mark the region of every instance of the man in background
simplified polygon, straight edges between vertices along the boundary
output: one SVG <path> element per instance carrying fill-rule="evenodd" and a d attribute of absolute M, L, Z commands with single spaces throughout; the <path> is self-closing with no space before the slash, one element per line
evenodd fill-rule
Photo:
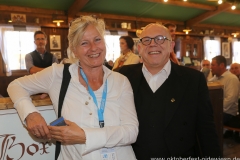
<path fill-rule="evenodd" d="M 42 31 L 36 31 L 34 34 L 34 42 L 36 45 L 36 50 L 30 53 L 26 54 L 25 59 L 27 71 L 31 74 L 38 72 L 42 70 L 47 67 L 51 66 L 54 62 L 58 63 L 58 61 L 57 57 L 49 52 L 47 52 L 45 48 L 47 43 L 47 38 L 46 34 Z"/>
<path fill-rule="evenodd" d="M 221 154 L 217 136 L 213 119 L 213 113 L 206 81 L 202 73 L 198 71 L 182 66 L 176 64 L 170 61 L 170 53 L 175 45 L 172 40 L 168 29 L 160 24 L 152 23 L 145 27 L 139 36 L 140 40 L 138 47 L 139 55 L 142 57 L 143 63 L 123 66 L 119 71 L 129 79 L 133 90 L 135 105 L 139 122 L 139 133 L 136 142 L 132 146 L 138 160 L 148 160 L 152 158 L 162 158 L 197 157 L 213 157 L 217 158 L 222 156 Z"/>
<path fill-rule="evenodd" d="M 177 27 L 176 25 L 171 23 L 168 23 L 163 25 L 167 28 L 168 28 L 169 31 L 171 36 L 173 42 L 175 39 L 175 34 Z M 174 52 L 174 48 L 170 54 L 170 58 L 174 63 L 179 64 L 180 64 L 177 58 L 175 53 Z"/>
<path fill-rule="evenodd" d="M 235 75 L 236 75 L 239 80 L 240 80 L 240 64 L 238 63 L 232 63 L 230 67 L 230 72 Z"/>
<path fill-rule="evenodd" d="M 223 123 L 224 125 L 228 125 L 230 126 L 233 121 L 235 116 L 237 115 L 238 110 L 238 106 L 239 86 L 239 81 L 237 77 L 229 71 L 226 68 L 227 64 L 226 62 L 226 58 L 220 55 L 213 58 L 211 64 L 211 69 L 214 76 L 210 81 L 217 81 L 224 85 L 223 92 L 224 92 L 223 103 Z M 237 135 L 233 135 L 233 131 L 231 131 L 227 130 L 224 134 L 224 138 L 232 137 L 233 136 L 235 140 L 239 142 L 239 136 L 237 131 L 236 134 Z"/>
<path fill-rule="evenodd" d="M 201 72 L 203 72 L 205 77 L 207 81 L 213 77 L 213 75 L 211 71 L 211 67 L 210 62 L 209 60 L 202 60 L 201 63 Z"/>
<path fill-rule="evenodd" d="M 169 31 L 172 39 L 174 42 L 175 38 L 175 34 L 177 27 L 175 24 L 172 23 L 168 23 L 163 25 L 167 28 L 168 28 Z"/>

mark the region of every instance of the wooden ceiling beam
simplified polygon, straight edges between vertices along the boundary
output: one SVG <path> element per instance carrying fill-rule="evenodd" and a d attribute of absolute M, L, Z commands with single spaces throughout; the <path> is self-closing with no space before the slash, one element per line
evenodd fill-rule
<path fill-rule="evenodd" d="M 99 18 L 107 19 L 118 20 L 125 20 L 143 22 L 153 23 L 154 22 L 171 23 L 173 23 L 177 25 L 184 25 L 184 22 L 178 21 L 164 20 L 160 19 L 148 18 L 141 18 L 132 16 L 118 15 L 110 14 L 106 14 L 91 12 L 80 12 L 76 15 L 95 15 Z M 211 28 L 222 29 L 228 29 L 239 30 L 239 27 L 218 25 L 210 24 L 197 24 L 193 27 Z"/>
<path fill-rule="evenodd" d="M 50 15 L 54 14 L 61 15 L 66 15 L 64 11 L 58 10 L 42 9 L 38 8 L 34 8 L 24 7 L 14 6 L 0 5 L 0 10 L 1 12 L 6 11 L 8 11 L 12 13 L 23 13 L 21 14 L 28 13 L 44 14 L 50 14 Z"/>
<path fill-rule="evenodd" d="M 235 14 L 240 14 L 240 10 L 234 10 L 230 9 L 225 11 L 228 13 Z"/>
<path fill-rule="evenodd" d="M 187 21 L 186 22 L 186 27 L 190 27 L 199 23 L 200 22 L 212 17 L 213 16 L 218 14 L 224 11 L 229 9 L 230 7 L 231 9 L 231 4 L 227 3 L 225 3 L 223 4 L 218 6 L 216 10 L 208 11 L 202 14 Z"/>
<path fill-rule="evenodd" d="M 167 20 L 152 18 L 141 18 L 133 16 L 118 15 L 110 14 L 106 14 L 90 12 L 80 12 L 76 15 L 80 16 L 81 15 L 95 15 L 99 18 L 106 19 L 121 20 L 126 21 L 126 20 L 142 22 L 147 22 L 151 23 L 156 22 L 169 23 L 173 23 L 179 25 L 183 25 L 184 23 L 180 21 Z"/>
<path fill-rule="evenodd" d="M 72 17 L 76 16 L 76 14 L 80 11 L 81 11 L 82 8 L 87 4 L 89 0 L 75 0 L 71 6 L 69 7 L 68 12 L 68 17 Z"/>
<path fill-rule="evenodd" d="M 218 25 L 210 24 L 197 24 L 196 27 L 207 28 L 217 29 L 230 30 L 234 30 L 238 31 L 239 29 L 239 27 L 229 26 Z"/>
<path fill-rule="evenodd" d="M 171 1 L 165 2 L 162 0 L 145 0 L 143 1 L 158 3 L 169 5 L 173 5 L 185 7 L 194 8 L 206 10 L 213 10 L 217 8 L 214 6 L 207 5 L 195 3 L 190 2 L 176 1 Z"/>

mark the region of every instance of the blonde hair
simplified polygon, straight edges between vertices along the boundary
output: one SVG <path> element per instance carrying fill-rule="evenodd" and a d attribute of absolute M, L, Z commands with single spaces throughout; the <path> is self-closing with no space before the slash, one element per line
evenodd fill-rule
<path fill-rule="evenodd" d="M 90 25 L 92 25 L 97 29 L 99 33 L 102 37 L 104 40 L 105 28 L 105 24 L 103 20 L 104 19 L 96 19 L 95 17 L 91 16 L 83 16 L 78 18 L 77 18 L 74 20 L 73 20 L 69 29 L 68 37 L 69 43 L 69 47 L 71 52 L 76 48 L 79 43 L 79 42 L 82 38 L 84 33 L 85 33 L 86 28 Z"/>

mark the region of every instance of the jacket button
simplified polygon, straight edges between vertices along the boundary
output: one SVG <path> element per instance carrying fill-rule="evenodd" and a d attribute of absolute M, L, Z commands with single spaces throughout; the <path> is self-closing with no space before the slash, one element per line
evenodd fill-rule
<path fill-rule="evenodd" d="M 89 113 L 89 115 L 92 115 L 92 113 Z"/>
<path fill-rule="evenodd" d="M 187 122 L 184 122 L 183 124 L 184 126 L 187 125 Z"/>
<path fill-rule="evenodd" d="M 181 136 L 180 141 L 183 141 L 183 138 Z"/>
<path fill-rule="evenodd" d="M 90 103 L 86 101 L 85 104 L 86 105 L 88 105 Z"/>

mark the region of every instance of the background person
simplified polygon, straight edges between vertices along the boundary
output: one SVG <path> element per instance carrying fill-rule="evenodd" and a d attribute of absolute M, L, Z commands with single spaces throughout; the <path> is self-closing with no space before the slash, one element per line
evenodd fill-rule
<path fill-rule="evenodd" d="M 207 81 L 211 79 L 213 76 L 212 71 L 211 73 L 211 68 L 210 61 L 208 60 L 202 60 L 201 63 L 201 72 L 203 72 L 205 77 Z"/>
<path fill-rule="evenodd" d="M 54 139 L 62 143 L 61 150 L 58 160 L 90 160 L 100 160 L 105 153 L 111 154 L 115 159 L 122 160 L 136 160 L 135 156 L 130 144 L 135 142 L 138 132 L 138 122 L 134 105 L 132 88 L 127 78 L 117 72 L 113 72 L 103 65 L 106 53 L 106 45 L 104 39 L 105 25 L 103 20 L 94 18 L 90 16 L 83 16 L 83 17 L 75 19 L 70 27 L 68 36 L 69 42 L 69 47 L 79 61 L 70 65 L 69 70 L 71 77 L 70 83 L 67 90 L 63 105 L 61 114 L 65 119 L 67 126 L 47 126 L 44 119 L 32 103 L 29 95 L 41 92 L 48 93 L 52 101 L 54 109 L 57 113 L 58 109 L 58 99 L 62 80 L 63 64 L 54 64 L 42 71 L 32 75 L 23 77 L 11 82 L 8 88 L 8 92 L 17 110 L 22 121 L 26 123 L 29 132 L 39 138 Z M 100 129 L 99 121 L 104 121 L 104 127 Z M 104 112 L 98 112 L 100 106 Z"/>
<path fill-rule="evenodd" d="M 171 36 L 173 42 L 175 39 L 175 34 L 177 27 L 175 24 L 171 23 L 168 23 L 163 25 L 167 28 L 168 28 L 169 31 Z M 170 54 L 170 60 L 177 64 L 180 64 L 177 58 L 175 53 L 174 52 L 174 48 L 173 50 Z"/>
<path fill-rule="evenodd" d="M 240 80 L 240 64 L 238 63 L 232 63 L 230 66 L 230 72 L 235 75 L 236 75 L 239 80 Z"/>
<path fill-rule="evenodd" d="M 135 153 L 138 160 L 146 160 L 154 157 L 158 158 L 183 157 L 222 157 L 215 128 L 213 117 L 213 113 L 206 81 L 202 73 L 193 69 L 178 65 L 170 61 L 170 53 L 173 49 L 174 43 L 167 28 L 159 24 L 152 23 L 146 26 L 140 35 L 140 43 L 138 45 L 138 50 L 141 57 L 142 57 L 143 63 L 124 66 L 118 71 L 125 75 L 129 80 L 133 88 L 135 105 L 139 122 L 139 134 L 136 142 L 132 145 Z M 199 146 L 202 154 L 199 154 Z"/>
<path fill-rule="evenodd" d="M 129 36 L 121 36 L 119 40 L 120 42 L 120 44 L 121 54 L 119 58 L 117 58 L 114 64 L 113 69 L 114 70 L 123 66 L 124 65 L 135 64 L 139 63 L 140 59 L 139 60 L 139 56 L 132 52 L 133 50 L 134 43 L 133 39 Z"/>
<path fill-rule="evenodd" d="M 223 56 L 220 55 L 213 58 L 211 64 L 211 69 L 214 76 L 210 81 L 217 81 L 221 83 L 224 86 L 223 91 L 223 96 L 224 94 L 223 101 L 223 124 L 225 125 L 229 125 L 229 127 L 237 114 L 238 110 L 238 106 L 239 88 L 240 88 L 238 79 L 236 76 L 226 69 L 227 64 L 226 60 L 227 59 Z M 239 135 L 237 131 L 235 135 L 233 135 L 233 131 L 227 130 L 224 134 L 224 138 L 234 137 L 235 141 L 240 142 Z"/>
<path fill-rule="evenodd" d="M 47 42 L 47 38 L 46 34 L 42 31 L 36 31 L 34 34 L 34 42 L 36 45 L 36 50 L 30 53 L 26 54 L 25 58 L 26 66 L 27 71 L 31 74 L 38 72 L 52 65 L 52 63 L 59 63 L 57 57 L 51 53 L 46 51 L 45 47 L 46 47 Z"/>

